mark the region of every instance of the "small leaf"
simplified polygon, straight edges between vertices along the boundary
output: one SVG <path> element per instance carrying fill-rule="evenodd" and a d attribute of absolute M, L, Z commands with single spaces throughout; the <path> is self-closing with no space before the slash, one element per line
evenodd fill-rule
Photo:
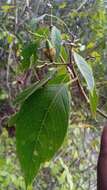
<path fill-rule="evenodd" d="M 58 58 L 60 54 L 61 48 L 61 33 L 59 29 L 57 29 L 54 25 L 52 28 L 51 35 L 51 39 L 52 43 L 56 50 L 56 58 Z"/>
<path fill-rule="evenodd" d="M 0 9 L 4 12 L 6 13 L 12 11 L 13 8 L 14 10 L 15 6 L 9 5 L 2 5 L 1 7 L 0 5 Z"/>
<path fill-rule="evenodd" d="M 91 68 L 87 63 L 84 58 L 79 55 L 78 53 L 74 52 L 74 56 L 75 62 L 77 65 L 80 71 L 87 83 L 88 88 L 90 92 L 93 92 L 95 86 L 93 74 Z"/>
<path fill-rule="evenodd" d="M 93 117 L 95 118 L 96 116 L 96 112 L 97 108 L 98 100 L 97 94 L 95 88 L 95 84 L 93 74 L 91 68 L 84 59 L 85 58 L 83 58 L 78 54 L 75 52 L 74 53 L 74 58 L 77 65 L 80 71 L 87 83 L 88 88 L 89 92 L 90 107 L 92 112 Z"/>
<path fill-rule="evenodd" d="M 13 103 L 15 104 L 19 104 L 22 103 L 30 96 L 37 90 L 47 83 L 53 76 L 54 75 L 56 70 L 54 70 L 50 73 L 48 73 L 48 74 L 45 78 L 40 81 L 35 82 L 34 84 L 30 85 L 31 86 L 27 88 L 17 96 Z"/>
<path fill-rule="evenodd" d="M 63 58 L 66 63 L 68 59 L 68 54 L 64 46 L 61 46 L 61 55 Z"/>
<path fill-rule="evenodd" d="M 90 104 L 91 110 L 93 117 L 94 118 L 96 118 L 96 113 L 98 102 L 98 98 L 95 87 L 93 91 L 93 93 L 92 91 L 89 95 Z"/>
<path fill-rule="evenodd" d="M 66 83 L 70 81 L 69 73 L 68 73 L 66 68 L 64 66 L 60 66 L 57 70 L 55 75 L 54 75 L 53 79 L 49 81 L 49 84 L 62 84 Z"/>
<path fill-rule="evenodd" d="M 38 31 L 38 23 L 44 19 L 46 15 L 45 13 L 44 15 L 43 15 L 39 17 L 33 17 L 29 22 L 29 29 L 35 32 L 37 29 Z M 44 30 L 45 32 L 45 29 Z"/>
<path fill-rule="evenodd" d="M 37 82 L 34 82 L 36 83 L 29 85 L 31 86 L 27 88 L 20 93 L 16 98 L 13 103 L 15 104 L 19 104 L 23 102 L 35 91 L 37 91 L 35 90 L 39 88 L 39 86 L 41 86 L 38 80 Z"/>
<path fill-rule="evenodd" d="M 43 36 L 48 37 L 49 33 L 49 28 L 45 26 L 46 27 L 41 27 L 36 30 L 36 33 Z M 46 39 L 46 38 L 45 37 L 45 39 Z"/>
<path fill-rule="evenodd" d="M 4 90 L 0 89 L 0 101 L 3 100 L 7 99 L 8 97 L 8 95 Z"/>
<path fill-rule="evenodd" d="M 17 151 L 22 169 L 24 174 L 26 185 L 27 186 L 31 184 L 40 167 L 41 164 L 51 159 L 62 144 L 63 141 L 67 130 L 69 115 L 69 100 L 68 91 L 65 85 L 53 85 L 45 87 L 39 89 L 35 92 L 23 103 L 21 108 L 18 114 L 16 124 L 16 139 Z"/>
<path fill-rule="evenodd" d="M 22 49 L 22 54 L 21 52 L 22 60 L 22 65 L 21 63 L 22 69 L 24 69 L 25 70 L 29 68 L 32 63 L 33 62 L 33 65 L 37 59 L 38 55 L 37 57 L 37 52 L 38 44 L 33 42 L 28 42 L 30 43 L 25 44 L 23 48 Z M 32 61 L 31 60 L 33 57 L 33 61 Z"/>
<path fill-rule="evenodd" d="M 49 49 L 53 48 L 53 47 L 50 41 L 47 39 L 46 42 L 46 48 Z"/>

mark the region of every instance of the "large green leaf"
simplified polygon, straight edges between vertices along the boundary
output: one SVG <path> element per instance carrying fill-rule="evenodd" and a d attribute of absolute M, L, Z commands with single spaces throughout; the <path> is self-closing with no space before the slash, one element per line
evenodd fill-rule
<path fill-rule="evenodd" d="M 74 56 L 75 62 L 77 65 L 80 71 L 87 83 L 87 84 L 89 91 L 93 92 L 91 91 L 93 91 L 95 86 L 93 74 L 91 68 L 87 63 L 84 58 L 79 55 L 78 53 L 74 52 Z"/>
<path fill-rule="evenodd" d="M 51 35 L 51 39 L 52 43 L 56 50 L 56 57 L 58 58 L 60 54 L 61 48 L 61 33 L 59 29 L 57 29 L 54 25 L 52 28 Z"/>
<path fill-rule="evenodd" d="M 41 163 L 44 163 L 45 161 L 49 161 L 60 147 L 64 139 L 67 130 L 69 115 L 69 100 L 68 91 L 65 85 L 52 85 L 50 86 L 44 87 L 40 89 L 39 89 L 35 92 L 23 103 L 21 108 L 18 114 L 15 123 L 16 121 L 16 139 L 17 151 L 22 169 L 24 174 L 26 185 L 27 186 L 31 184 L 40 167 Z"/>

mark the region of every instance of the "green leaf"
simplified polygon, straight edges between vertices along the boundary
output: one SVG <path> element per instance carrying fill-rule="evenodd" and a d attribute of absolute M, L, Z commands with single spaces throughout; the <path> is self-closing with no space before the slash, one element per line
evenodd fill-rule
<path fill-rule="evenodd" d="M 40 165 L 46 161 L 49 161 L 60 147 L 61 146 L 65 136 L 67 130 L 69 115 L 69 100 L 68 91 L 65 85 L 53 85 L 45 87 L 39 89 L 34 93 L 23 103 L 21 108 L 18 114 L 16 122 L 16 139 L 17 151 L 21 166 L 24 174 L 26 185 L 27 186 L 31 184 L 40 167 Z"/>
<path fill-rule="evenodd" d="M 3 100 L 7 99 L 8 98 L 8 94 L 2 89 L 0 89 L 0 101 Z"/>
<path fill-rule="evenodd" d="M 49 49 L 53 48 L 52 44 L 51 44 L 50 40 L 47 39 L 46 42 L 46 48 Z"/>
<path fill-rule="evenodd" d="M 74 58 L 75 62 L 77 65 L 82 75 L 86 81 L 88 88 L 90 92 L 93 92 L 95 85 L 93 74 L 91 68 L 87 63 L 84 58 L 79 55 L 78 53 L 74 52 Z"/>
<path fill-rule="evenodd" d="M 66 68 L 64 67 L 66 66 L 60 66 L 57 70 L 56 74 L 54 76 L 52 79 L 52 80 L 49 81 L 49 84 L 62 84 L 66 83 L 70 81 L 69 73 L 68 73 Z"/>
<path fill-rule="evenodd" d="M 75 52 L 74 53 L 74 58 L 77 65 L 80 71 L 87 83 L 88 88 L 89 92 L 89 100 L 90 106 L 92 113 L 92 114 L 95 119 L 96 115 L 96 112 L 98 103 L 98 99 L 95 87 L 95 84 L 93 74 L 91 68 L 84 59 L 84 58 L 80 56 L 80 55 Z"/>
<path fill-rule="evenodd" d="M 60 54 L 61 48 L 61 33 L 59 29 L 57 29 L 54 25 L 52 28 L 51 35 L 51 39 L 52 43 L 56 50 L 56 58 L 58 58 Z"/>
<path fill-rule="evenodd" d="M 12 11 L 13 8 L 14 10 L 15 6 L 9 5 L 4 5 L 0 6 L 0 8 L 1 9 L 0 12 L 1 10 L 6 13 Z"/>
<path fill-rule="evenodd" d="M 47 83 L 53 76 L 54 75 L 56 70 L 54 70 L 50 73 L 48 73 L 48 74 L 45 78 L 40 81 L 35 82 L 35 83 L 30 85 L 30 87 L 28 87 L 19 94 L 16 98 L 13 103 L 15 104 L 19 104 L 22 103 L 30 96 L 37 90 Z"/>
<path fill-rule="evenodd" d="M 64 46 L 61 46 L 61 55 L 63 58 L 66 63 L 68 59 L 68 54 Z"/>
<path fill-rule="evenodd" d="M 45 40 L 47 36 L 48 39 L 49 32 L 49 28 L 45 26 L 45 27 L 38 28 L 36 31 L 37 34 L 43 36 L 44 36 Z"/>
<path fill-rule="evenodd" d="M 33 42 L 28 42 L 30 43 L 25 44 L 23 48 L 22 49 L 21 55 L 22 57 L 22 65 L 21 63 L 22 69 L 24 69 L 25 70 L 29 68 L 32 63 L 33 65 L 36 61 L 38 57 L 37 54 L 37 52 L 38 44 Z"/>
<path fill-rule="evenodd" d="M 91 110 L 93 117 L 94 118 L 96 118 L 96 113 L 98 102 L 98 98 L 95 87 L 93 91 L 93 92 L 89 94 L 89 97 Z"/>
<path fill-rule="evenodd" d="M 33 17 L 29 22 L 29 29 L 35 32 L 37 29 L 38 31 L 38 23 L 43 20 L 44 20 L 44 19 L 46 15 L 47 14 L 44 14 L 38 17 Z M 45 32 L 45 27 L 44 30 Z"/>

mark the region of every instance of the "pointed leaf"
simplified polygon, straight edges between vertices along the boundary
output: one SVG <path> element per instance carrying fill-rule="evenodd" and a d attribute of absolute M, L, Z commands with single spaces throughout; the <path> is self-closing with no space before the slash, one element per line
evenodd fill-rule
<path fill-rule="evenodd" d="M 61 33 L 59 29 L 57 29 L 54 25 L 52 28 L 51 35 L 51 39 L 52 43 L 56 50 L 56 58 L 58 58 L 60 54 L 61 48 Z"/>
<path fill-rule="evenodd" d="M 92 91 L 94 90 L 94 86 L 95 86 L 93 74 L 91 68 L 87 63 L 84 58 L 79 55 L 78 53 L 74 52 L 74 56 L 75 62 L 77 65 L 81 73 L 86 81 L 89 91 L 93 92 Z"/>
<path fill-rule="evenodd" d="M 61 46 L 61 55 L 65 62 L 66 63 L 68 59 L 68 54 L 64 46 Z"/>
<path fill-rule="evenodd" d="M 89 93 L 90 109 L 91 107 L 92 114 L 95 119 L 96 116 L 96 112 L 98 103 L 98 99 L 95 87 L 94 77 L 92 72 L 91 68 L 84 59 L 84 58 L 79 55 L 78 53 L 74 52 L 74 56 L 75 62 L 77 65 L 81 73 L 86 81 L 88 87 Z"/>
<path fill-rule="evenodd" d="M 16 98 L 13 103 L 15 104 L 19 104 L 23 102 L 37 90 L 47 83 L 52 77 L 54 74 L 56 70 L 53 70 L 53 72 L 49 73 L 48 74 L 45 78 L 40 81 L 35 82 L 34 84 L 30 85 L 31 86 L 27 88 L 20 93 Z"/>
<path fill-rule="evenodd" d="M 27 186 L 31 184 L 40 167 L 41 163 L 44 163 L 45 161 L 49 161 L 60 147 L 64 139 L 67 130 L 69 115 L 69 98 L 67 89 L 65 85 L 52 85 L 50 86 L 44 87 L 40 89 L 39 89 L 34 93 L 23 103 L 18 115 L 16 123 L 16 137 L 17 151 L 22 169 L 24 174 L 26 185 Z"/>
<path fill-rule="evenodd" d="M 34 64 L 38 57 L 37 51 L 38 51 L 37 47 L 38 49 L 38 44 L 33 42 L 28 42 L 30 43 L 25 44 L 23 48 L 22 47 L 21 57 L 22 55 L 22 60 L 21 65 L 22 69 L 26 70 L 27 69 L 30 67 L 31 63 L 31 59 L 33 58 L 33 64 Z"/>

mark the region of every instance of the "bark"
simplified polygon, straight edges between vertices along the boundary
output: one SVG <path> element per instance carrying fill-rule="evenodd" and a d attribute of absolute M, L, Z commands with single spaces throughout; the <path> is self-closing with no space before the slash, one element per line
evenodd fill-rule
<path fill-rule="evenodd" d="M 104 127 L 102 134 L 101 141 L 100 152 L 98 160 L 97 169 L 97 190 L 107 190 L 107 122 L 106 125 Z"/>

